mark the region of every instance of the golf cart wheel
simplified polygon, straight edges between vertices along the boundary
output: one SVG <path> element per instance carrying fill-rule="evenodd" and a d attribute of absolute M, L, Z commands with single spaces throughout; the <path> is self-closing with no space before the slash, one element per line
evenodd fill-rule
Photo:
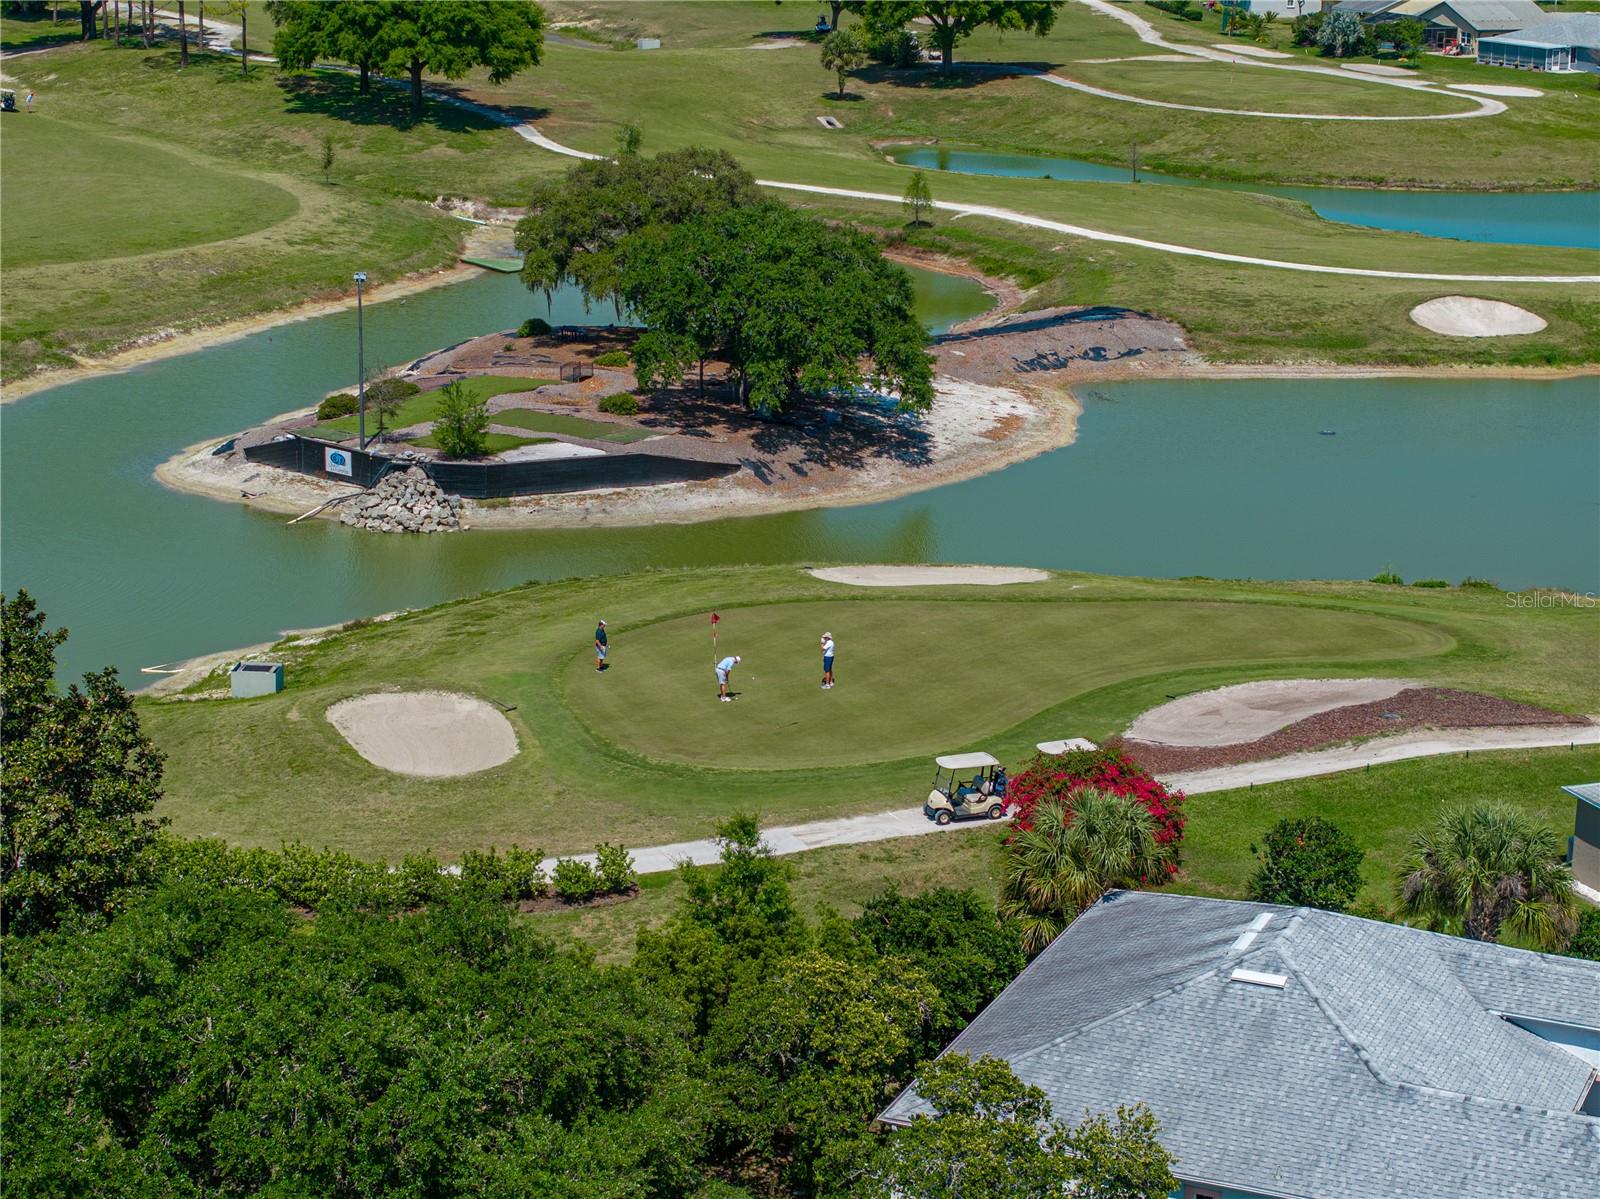
<path fill-rule="evenodd" d="M 952 819 L 952 814 L 944 810 L 939 810 L 935 816 L 935 821 L 939 826 L 948 825 Z"/>
<path fill-rule="evenodd" d="M 998 804 L 992 804 L 987 811 L 988 818 L 992 820 L 998 820 L 1003 816 L 1004 812 L 1002 805 Z"/>

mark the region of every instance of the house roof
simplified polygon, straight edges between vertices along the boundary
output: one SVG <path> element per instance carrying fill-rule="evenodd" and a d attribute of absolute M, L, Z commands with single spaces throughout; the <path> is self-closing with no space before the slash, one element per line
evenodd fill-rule
<path fill-rule="evenodd" d="M 1557 15 L 1547 14 L 1539 21 L 1514 31 L 1514 36 L 1532 38 L 1548 44 L 1595 49 L 1600 49 L 1600 11 Z"/>
<path fill-rule="evenodd" d="M 1521 1194 L 1591 1199 L 1600 1164 L 1600 1121 L 1578 1113 L 1595 1073 L 1581 1058 L 1501 1018 L 1508 1014 L 1600 1030 L 1600 964 L 1531 953 L 1322 911 L 1154 893 L 1119 891 L 1080 917 L 946 1050 L 1006 1058 L 1022 1080 L 1043 1088 L 1062 1118 L 1143 1100 L 1156 1112 L 1180 1177 L 1264 1195 L 1372 1199 L 1429 1194 L 1475 1199 Z M 883 1112 L 885 1122 L 900 1123 L 929 1110 L 912 1087 Z"/>
<path fill-rule="evenodd" d="M 1531 26 L 1541 21 L 1547 14 L 1532 0 L 1403 0 L 1387 11 L 1385 15 L 1424 18 L 1447 9 L 1463 24 L 1478 32 L 1489 30 L 1504 32 Z"/>

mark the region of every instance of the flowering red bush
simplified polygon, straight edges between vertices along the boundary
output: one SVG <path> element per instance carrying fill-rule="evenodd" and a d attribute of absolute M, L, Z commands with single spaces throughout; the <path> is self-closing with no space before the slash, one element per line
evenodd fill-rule
<path fill-rule="evenodd" d="M 1071 806 L 1071 798 L 1083 790 L 1092 789 L 1134 799 L 1146 808 L 1156 823 L 1155 840 L 1162 853 L 1168 877 L 1178 872 L 1185 819 L 1182 814 L 1183 793 L 1169 789 L 1120 749 L 1109 748 L 1071 752 L 1055 757 L 1037 755 L 1026 770 L 1008 780 L 1007 798 L 1016 808 L 1013 828 L 1031 829 L 1033 814 L 1041 800 L 1057 797 Z"/>

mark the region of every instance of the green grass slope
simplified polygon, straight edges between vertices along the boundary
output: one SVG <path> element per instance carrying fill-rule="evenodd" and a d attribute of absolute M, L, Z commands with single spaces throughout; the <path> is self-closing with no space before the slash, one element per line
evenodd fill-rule
<path fill-rule="evenodd" d="M 1512 609 L 1498 593 L 1395 590 L 1367 585 L 1179 583 L 1073 576 L 978 594 L 967 588 L 868 591 L 818 581 L 794 567 L 663 572 L 524 587 L 442 606 L 286 650 L 288 690 L 260 701 L 143 701 L 140 715 L 168 758 L 164 813 L 178 832 L 269 845 L 296 838 L 391 858 L 421 847 L 452 855 L 466 847 L 517 843 L 570 853 L 603 838 L 641 845 L 706 835 L 716 822 L 740 808 L 781 824 L 914 805 L 926 794 L 931 753 L 981 747 L 1015 763 L 1045 736 L 1106 737 L 1170 694 L 1259 677 L 1404 675 L 1584 712 L 1600 711 L 1597 614 L 1585 609 Z M 510 706 L 522 752 L 506 765 L 464 779 L 424 780 L 385 773 L 360 759 L 323 716 L 330 703 L 382 688 L 459 690 Z M 709 611 L 723 613 L 721 649 L 748 657 L 734 705 L 714 701 Z M 815 638 L 826 627 L 840 637 L 839 689 L 819 692 Z M 589 641 L 598 616 L 611 623 L 614 669 L 594 672 Z"/>

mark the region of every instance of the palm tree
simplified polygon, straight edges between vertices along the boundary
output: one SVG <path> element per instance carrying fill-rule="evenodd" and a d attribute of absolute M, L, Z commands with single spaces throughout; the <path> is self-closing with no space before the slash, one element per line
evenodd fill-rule
<path fill-rule="evenodd" d="M 1133 799 L 1088 789 L 1065 801 L 1054 797 L 1039 804 L 1031 827 L 1014 836 L 999 899 L 1001 915 L 1019 922 L 1024 950 L 1031 955 L 1040 952 L 1078 915 L 1114 887 L 1135 887 L 1148 878 L 1164 875 L 1152 816 Z"/>
<path fill-rule="evenodd" d="M 1566 944 L 1577 924 L 1570 866 L 1565 865 L 1562 843 L 1555 832 L 1500 804 L 1483 803 L 1444 812 L 1432 830 L 1416 835 L 1398 874 L 1397 889 L 1402 910 L 1436 927 L 1460 926 L 1467 938 L 1495 942 L 1504 926 L 1553 948 Z"/>

